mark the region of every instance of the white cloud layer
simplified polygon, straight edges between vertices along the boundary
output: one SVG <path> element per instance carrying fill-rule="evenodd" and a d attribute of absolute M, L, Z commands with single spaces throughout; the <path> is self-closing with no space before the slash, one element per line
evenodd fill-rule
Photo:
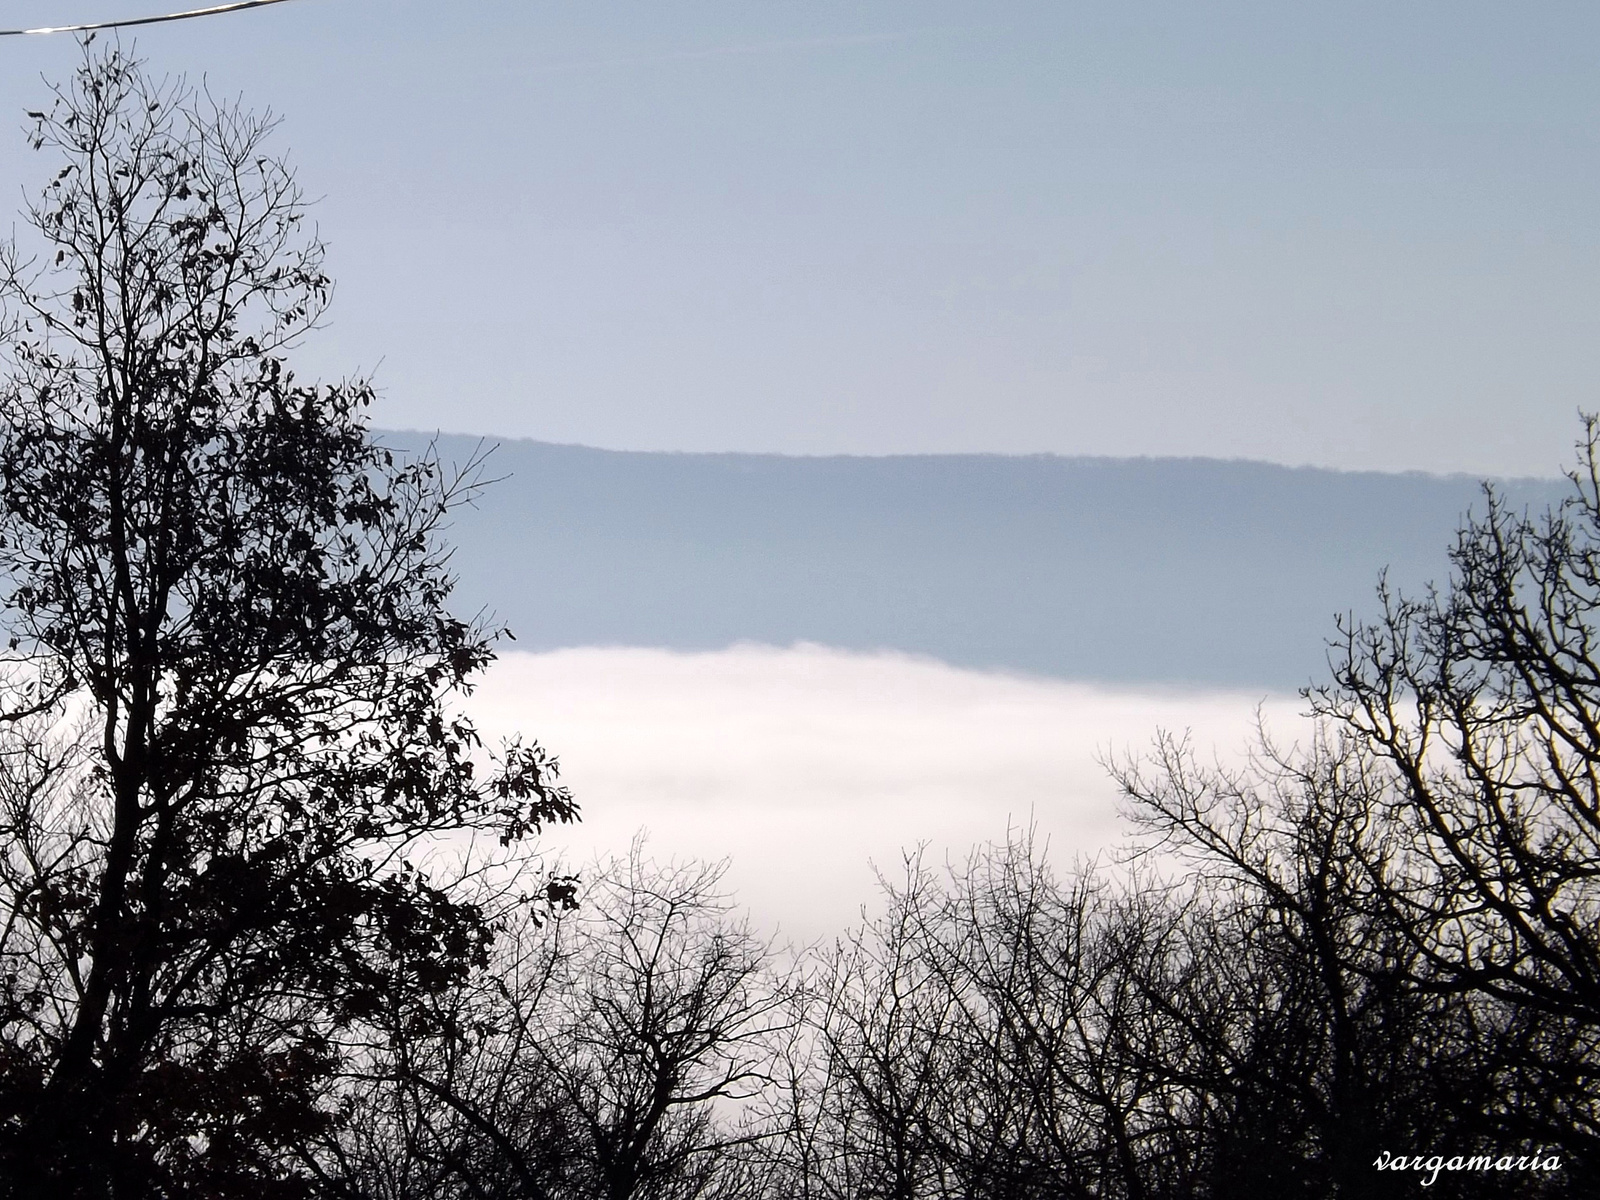
<path fill-rule="evenodd" d="M 1259 707 L 1271 728 L 1287 741 L 1300 729 L 1302 703 L 1294 697 L 1239 693 L 1118 690 L 1084 684 L 958 669 L 938 662 L 892 654 L 856 654 L 805 644 L 787 649 L 748 645 L 706 654 L 630 648 L 587 648 L 501 657 L 470 704 L 486 736 L 522 732 L 556 753 L 584 812 L 582 825 L 546 836 L 545 844 L 573 859 L 622 851 L 636 831 L 645 827 L 655 856 L 732 857 L 729 882 L 759 922 L 800 940 L 831 935 L 874 899 L 873 863 L 895 874 L 903 849 L 926 841 L 935 857 L 962 856 L 975 843 L 1002 838 L 1009 826 L 1036 821 L 1056 861 L 1100 853 L 1122 837 L 1115 790 L 1099 761 L 1147 747 L 1158 729 L 1190 733 L 1198 752 L 1228 761 L 1244 757 Z"/>

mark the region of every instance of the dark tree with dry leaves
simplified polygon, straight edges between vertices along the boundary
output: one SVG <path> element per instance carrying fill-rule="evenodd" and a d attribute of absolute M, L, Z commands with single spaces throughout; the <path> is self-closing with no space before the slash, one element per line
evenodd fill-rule
<path fill-rule="evenodd" d="M 5 366 L 0 386 L 0 532 L 8 647 L 0 799 L 0 1169 L 7 1195 L 63 1197 L 300 1196 L 316 1185 L 315 1143 L 339 1119 L 338 1072 L 374 1014 L 448 989 L 484 962 L 492 931 L 482 910 L 424 864 L 446 834 L 458 862 L 470 843 L 512 847 L 544 824 L 575 813 L 542 750 L 514 744 L 490 755 L 453 704 L 491 657 L 492 634 L 448 612 L 452 579 L 437 534 L 449 509 L 470 497 L 474 476 L 383 450 L 366 431 L 366 383 L 309 384 L 294 377 L 284 356 L 322 314 L 331 288 L 292 173 L 267 145 L 274 123 L 175 82 L 155 82 L 119 50 L 94 53 L 33 121 L 32 145 L 51 160 L 52 180 L 25 213 L 29 239 L 0 256 Z"/>

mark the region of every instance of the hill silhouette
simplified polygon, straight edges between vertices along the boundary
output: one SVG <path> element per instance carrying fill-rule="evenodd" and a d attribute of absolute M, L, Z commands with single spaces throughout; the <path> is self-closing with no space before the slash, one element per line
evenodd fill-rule
<path fill-rule="evenodd" d="M 858 650 L 888 649 L 933 656 L 954 664 L 1115 683 L 1294 688 L 1320 675 L 1336 612 L 1371 610 L 1379 571 L 1407 590 L 1448 576 L 1447 549 L 1463 513 L 1482 504 L 1481 484 L 1470 477 L 1341 472 L 1240 461 L 971 455 L 842 457 L 622 452 L 504 439 L 489 462 L 497 482 L 454 526 L 462 610 L 488 609 L 513 629 L 520 650 L 613 644 L 708 650 L 743 641 L 783 644 L 805 641 Z M 1516 503 L 1541 508 L 1564 491 L 1563 481 L 1523 480 L 1500 484 Z M 439 437 L 442 456 L 463 462 L 480 443 L 476 437 Z M 427 442 L 424 434 L 389 432 L 383 440 L 409 449 Z"/>

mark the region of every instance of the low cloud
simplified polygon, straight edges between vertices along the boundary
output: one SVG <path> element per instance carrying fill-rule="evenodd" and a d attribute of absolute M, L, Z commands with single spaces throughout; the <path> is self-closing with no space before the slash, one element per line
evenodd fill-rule
<path fill-rule="evenodd" d="M 1058 862 L 1105 853 L 1123 837 L 1115 790 L 1100 762 L 1146 748 L 1159 729 L 1188 734 L 1202 756 L 1238 761 L 1248 747 L 1258 711 L 1284 741 L 1302 731 L 1299 698 L 1239 692 L 1139 691 L 954 668 L 940 662 L 892 654 L 860 654 L 803 644 L 789 649 L 749 645 L 706 654 L 630 648 L 589 648 L 503 655 L 470 703 L 486 735 L 522 732 L 555 752 L 584 811 L 582 826 L 552 833 L 544 843 L 573 860 L 622 851 L 636 831 L 647 828 L 655 856 L 731 857 L 730 883 L 759 922 L 800 940 L 831 935 L 874 899 L 873 865 L 894 876 L 904 850 L 922 843 L 941 861 L 1034 820 Z"/>

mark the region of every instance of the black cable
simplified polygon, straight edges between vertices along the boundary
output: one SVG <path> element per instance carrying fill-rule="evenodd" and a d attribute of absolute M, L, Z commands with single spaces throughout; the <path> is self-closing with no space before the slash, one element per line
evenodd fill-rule
<path fill-rule="evenodd" d="M 153 24 L 222 14 L 272 4 L 283 3 L 287 0 L 236 0 L 231 3 L 154 16 L 113 20 L 56 27 L 0 30 L 0 37 L 11 36 L 80 32 Z"/>

